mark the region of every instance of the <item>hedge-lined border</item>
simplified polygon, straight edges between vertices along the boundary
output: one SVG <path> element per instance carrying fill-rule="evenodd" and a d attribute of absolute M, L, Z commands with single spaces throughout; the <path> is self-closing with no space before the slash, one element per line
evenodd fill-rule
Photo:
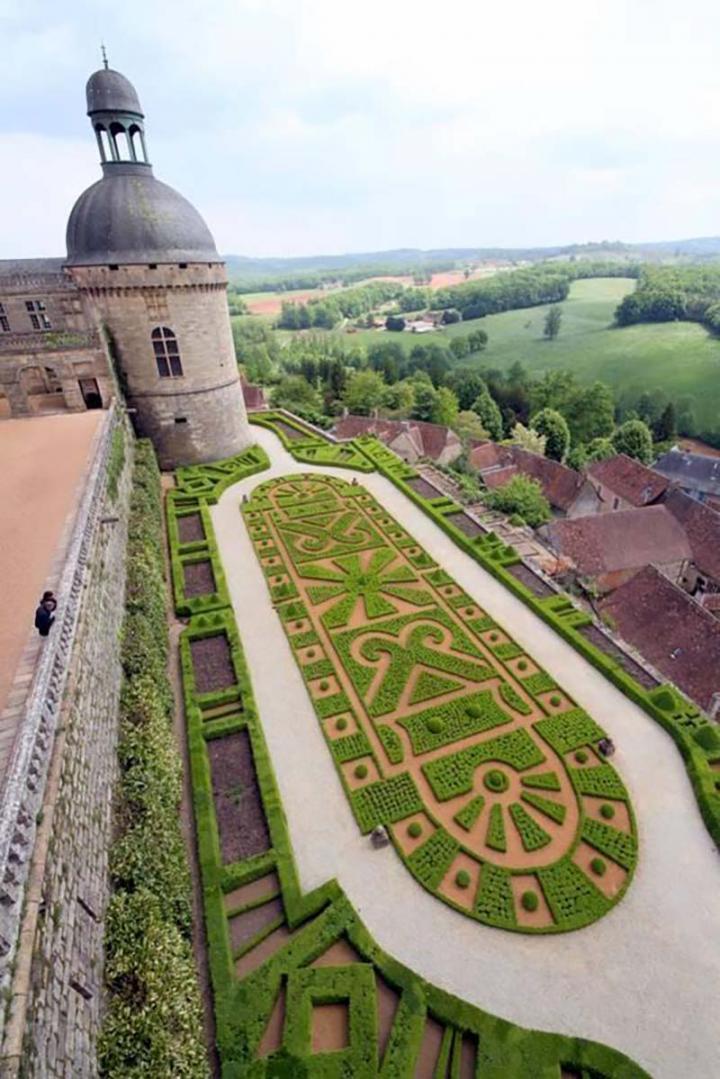
<path fill-rule="evenodd" d="M 445 496 L 428 499 L 414 491 L 408 482 L 420 475 L 373 436 L 359 436 L 352 443 L 365 454 L 379 472 L 387 478 L 438 525 L 462 550 L 481 565 L 554 630 L 622 692 L 663 727 L 675 742 L 683 758 L 703 821 L 715 844 L 720 847 L 720 779 L 717 767 L 720 763 L 720 738 L 712 722 L 672 684 L 666 683 L 649 690 L 638 683 L 620 664 L 603 653 L 578 631 L 593 620 L 576 608 L 567 597 L 560 595 L 538 598 L 508 571 L 508 567 L 522 562 L 514 548 L 505 544 L 492 532 L 470 539 L 447 516 L 462 512 L 462 507 Z M 286 447 L 295 456 L 292 444 Z"/>
<path fill-rule="evenodd" d="M 362 962 L 341 967 L 342 987 L 335 986 L 338 995 L 352 994 L 369 1006 L 369 963 L 398 994 L 399 1003 L 381 1067 L 377 1063 L 373 1038 L 353 1050 L 351 1074 L 358 1079 L 410 1077 L 420 1049 L 428 1014 L 446 1026 L 440 1062 L 452 1063 L 451 1075 L 458 1075 L 463 1031 L 478 1038 L 477 1072 L 509 1079 L 530 1079 L 566 1068 L 601 1079 L 647 1079 L 646 1073 L 625 1055 L 599 1043 L 525 1029 L 491 1015 L 426 982 L 377 946 L 334 879 L 305 896 L 301 892 L 287 825 L 232 611 L 228 609 L 193 618 L 181 637 L 183 683 L 211 978 L 213 987 L 218 1045 L 224 1079 L 265 1076 L 272 1065 L 274 1074 L 295 1074 L 311 1061 L 314 1075 L 338 1075 L 332 1058 L 302 1056 L 302 1033 L 290 1015 L 283 1048 L 271 1057 L 257 1060 L 257 1051 L 282 983 L 318 976 L 323 982 L 330 976 L 307 966 L 343 935 L 361 956 Z M 269 852 L 231 865 L 222 865 L 206 742 L 242 729 L 248 732 L 272 846 Z M 272 868 L 278 873 L 287 926 L 298 931 L 292 940 L 245 978 L 236 979 L 223 894 L 267 874 Z M 218 695 L 197 695 L 189 649 L 192 640 L 224 633 L 231 647 L 236 683 L 233 692 L 242 698 L 242 715 L 210 724 L 202 719 L 202 707 Z M 328 999 L 333 999 L 333 986 L 322 985 Z"/>
<path fill-rule="evenodd" d="M 178 469 L 176 473 L 176 487 L 168 492 L 165 503 L 168 541 L 175 611 L 181 618 L 229 606 L 230 600 L 223 568 L 210 519 L 209 506 L 217 503 L 220 496 L 227 487 L 268 468 L 270 463 L 266 453 L 259 446 L 253 446 L 234 457 L 211 464 L 190 466 Z M 213 593 L 189 597 L 185 593 L 184 568 L 188 563 L 210 561 L 216 588 Z M 200 516 L 204 535 L 202 539 L 184 543 L 180 541 L 179 524 L 181 519 L 195 514 Z"/>
<path fill-rule="evenodd" d="M 375 472 L 374 463 L 370 461 L 365 453 L 352 442 L 335 443 L 324 438 L 295 417 L 280 412 L 253 413 L 249 418 L 251 423 L 272 431 L 297 460 L 307 464 L 343 467 L 363 472 Z M 305 436 L 301 439 L 291 439 L 279 424 L 293 428 Z"/>
<path fill-rule="evenodd" d="M 120 773 L 116 798 L 116 835 L 109 857 L 113 894 L 107 910 L 105 931 L 107 1006 L 98 1046 L 98 1062 L 101 1074 L 109 1079 L 126 1079 L 131 1075 L 179 1075 L 200 1079 L 208 1075 L 206 1051 L 202 1036 L 202 1009 L 191 941 L 190 876 L 179 814 L 182 766 L 175 742 L 172 722 L 173 696 L 167 674 L 169 643 L 165 598 L 166 592 L 160 475 L 151 443 L 142 440 L 135 447 L 127 547 L 127 574 L 121 654 L 123 673 L 118 751 Z"/>
<path fill-rule="evenodd" d="M 366 833 L 379 824 L 390 826 L 396 851 L 410 873 L 436 898 L 464 914 L 487 924 L 524 933 L 545 934 L 572 931 L 598 920 L 622 899 L 631 882 L 637 855 L 637 828 L 633 810 L 625 785 L 609 763 L 602 766 L 608 796 L 625 804 L 631 829 L 626 838 L 633 856 L 618 864 L 627 872 L 622 888 L 611 898 L 595 887 L 594 881 L 572 862 L 572 856 L 587 834 L 580 779 L 565 755 L 570 751 L 596 745 L 605 733 L 572 699 L 491 617 L 452 620 L 443 607 L 459 608 L 478 605 L 366 489 L 335 477 L 296 473 L 262 482 L 240 506 L 258 561 L 272 556 L 273 566 L 263 568 L 267 584 L 347 798 L 360 829 Z M 328 631 L 335 656 L 309 662 L 306 649 L 321 646 L 315 622 L 295 585 L 273 585 L 274 575 L 290 576 L 272 530 L 280 525 L 280 514 L 270 495 L 275 488 L 305 480 L 326 486 L 345 508 L 354 509 L 376 534 L 368 534 L 362 549 L 379 550 L 378 542 L 422 568 L 415 586 L 437 602 L 432 614 L 439 621 L 466 634 L 470 642 L 489 648 L 500 665 L 489 674 L 507 674 L 518 680 L 546 717 L 533 724 L 540 739 L 556 752 L 578 800 L 579 819 L 573 842 L 559 860 L 543 868 L 507 867 L 494 874 L 503 881 L 500 891 L 486 897 L 483 872 L 489 860 L 451 835 L 420 796 L 410 773 L 400 773 L 388 778 L 344 691 L 315 698 L 313 688 L 319 679 L 337 676 L 336 665 L 352 678 L 343 640 L 374 626 L 380 633 L 400 617 L 388 615 L 357 630 Z M 517 920 L 509 883 L 513 876 L 533 877 L 545 897 L 554 917 L 550 924 L 536 927 Z M 471 908 L 454 901 L 440 886 L 461 849 L 481 866 L 481 890 Z M 415 814 L 422 812 L 436 830 L 408 855 L 397 834 Z M 343 765 L 357 759 L 372 760 L 379 779 L 353 790 Z M 512 818 L 522 835 L 535 840 L 546 833 L 519 807 Z M 446 744 L 446 754 L 422 769 L 433 787 L 430 769 L 451 766 L 454 759 L 471 753 L 470 749 L 455 752 L 451 741 Z M 297 506 L 306 514 L 330 504 L 320 489 L 314 496 L 297 497 Z M 505 851 L 505 837 L 498 806 L 493 807 L 494 849 Z M 570 709 L 559 713 L 556 721 L 545 695 L 557 690 Z M 478 749 L 521 736 L 523 728 L 505 736 L 501 724 L 492 739 L 471 748 Z M 351 716 L 358 733 L 338 737 L 337 717 Z M 526 676 L 509 665 L 521 655 L 530 659 L 535 673 Z M 434 706 L 429 698 L 422 712 L 414 714 L 415 724 Z M 474 701 L 470 691 L 456 703 L 461 709 Z M 554 731 L 561 720 L 567 746 Z M 295 624 L 307 621 L 311 628 L 298 632 Z M 371 712 L 366 710 L 368 724 L 378 731 Z M 515 767 L 510 755 L 496 758 Z M 434 744 L 416 747 L 416 756 Z M 295 571 L 303 577 L 303 563 Z M 482 682 L 475 691 L 482 697 Z M 413 745 L 416 737 L 407 726 Z"/>

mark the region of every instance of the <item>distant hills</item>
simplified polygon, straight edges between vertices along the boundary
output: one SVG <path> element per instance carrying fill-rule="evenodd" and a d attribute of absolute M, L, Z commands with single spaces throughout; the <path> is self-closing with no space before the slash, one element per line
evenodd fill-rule
<path fill-rule="evenodd" d="M 369 270 L 399 273 L 423 269 L 446 269 L 476 261 L 539 261 L 555 258 L 620 258 L 650 260 L 682 259 L 701 260 L 720 257 L 720 236 L 632 244 L 616 241 L 548 247 L 511 248 L 489 247 L 430 249 L 409 249 L 286 258 L 251 258 L 239 255 L 225 255 L 231 277 L 259 277 L 310 272 L 343 271 L 364 268 Z"/>

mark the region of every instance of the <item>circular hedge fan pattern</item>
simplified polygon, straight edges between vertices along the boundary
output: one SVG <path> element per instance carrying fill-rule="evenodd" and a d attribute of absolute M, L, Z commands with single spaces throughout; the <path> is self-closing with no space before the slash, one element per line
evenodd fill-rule
<path fill-rule="evenodd" d="M 360 828 L 367 833 L 380 824 L 389 829 L 400 857 L 418 881 L 441 900 L 488 925 L 524 932 L 561 932 L 585 926 L 603 915 L 619 900 L 630 883 L 637 856 L 636 828 L 628 794 L 617 772 L 598 751 L 604 732 L 390 516 L 360 484 L 307 473 L 260 484 L 242 510 L 273 601 L 284 626 Z"/>

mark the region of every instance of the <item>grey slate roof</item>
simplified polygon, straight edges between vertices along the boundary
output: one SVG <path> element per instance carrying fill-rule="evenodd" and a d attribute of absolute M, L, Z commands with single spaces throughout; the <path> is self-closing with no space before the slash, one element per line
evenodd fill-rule
<path fill-rule="evenodd" d="M 110 69 L 100 69 L 92 74 L 87 82 L 86 89 L 87 110 L 89 114 L 100 111 L 107 111 L 123 113 L 133 113 L 143 117 L 143 113 L 136 90 L 127 78 L 117 71 Z"/>
<path fill-rule="evenodd" d="M 0 278 L 15 275 L 61 274 L 65 260 L 61 258 L 31 258 L 29 259 L 0 259 Z"/>
<path fill-rule="evenodd" d="M 113 163 L 105 167 L 103 178 L 84 192 L 76 202 L 69 217 L 66 236 L 69 265 L 86 265 L 135 263 L 220 262 L 213 238 L 201 216 L 189 202 L 169 186 L 155 179 L 149 166 Z"/>
<path fill-rule="evenodd" d="M 705 455 L 673 450 L 662 455 L 655 463 L 653 468 L 681 487 L 720 496 L 720 457 L 713 457 Z"/>

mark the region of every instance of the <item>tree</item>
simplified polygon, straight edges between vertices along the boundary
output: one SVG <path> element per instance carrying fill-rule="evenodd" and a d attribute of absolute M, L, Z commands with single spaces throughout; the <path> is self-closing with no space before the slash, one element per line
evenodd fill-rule
<path fill-rule="evenodd" d="M 456 395 L 448 387 L 442 386 L 436 390 L 436 398 L 432 416 L 432 422 L 442 424 L 451 427 L 458 414 L 458 401 Z"/>
<path fill-rule="evenodd" d="M 559 335 L 562 318 L 562 308 L 557 304 L 552 304 L 548 309 L 545 319 L 543 331 L 545 337 L 549 340 L 553 340 Z"/>
<path fill-rule="evenodd" d="M 321 399 L 318 393 L 302 375 L 285 375 L 273 389 L 271 397 L 273 406 L 279 408 L 284 408 L 289 411 L 301 413 L 312 412 L 321 412 Z"/>
<path fill-rule="evenodd" d="M 503 437 L 503 427 L 502 416 L 499 408 L 486 386 L 485 386 L 472 405 L 472 409 L 478 416 L 483 425 L 488 432 L 491 439 L 498 441 Z"/>
<path fill-rule="evenodd" d="M 598 438 L 605 438 L 611 435 L 615 427 L 613 394 L 608 385 L 597 380 L 590 386 L 575 389 L 570 395 L 566 405 L 561 410 L 567 421 L 573 444 L 587 443 Z"/>
<path fill-rule="evenodd" d="M 554 460 L 561 462 L 565 459 L 570 445 L 570 433 L 567 422 L 561 413 L 553 409 L 546 408 L 535 414 L 529 425 L 540 435 L 544 435 L 546 440 L 545 449 L 545 455 Z"/>
<path fill-rule="evenodd" d="M 677 434 L 677 424 L 676 413 L 674 403 L 669 402 L 654 425 L 654 435 L 656 440 L 662 442 L 674 440 Z"/>
<path fill-rule="evenodd" d="M 412 381 L 415 398 L 411 413 L 412 418 L 427 421 L 433 421 L 437 400 L 438 393 L 427 376 L 417 376 Z"/>
<path fill-rule="evenodd" d="M 653 457 L 652 436 L 649 428 L 642 420 L 627 420 L 616 430 L 612 437 L 612 443 L 618 453 L 624 453 L 628 456 L 638 460 L 645 464 L 649 464 Z"/>
<path fill-rule="evenodd" d="M 586 449 L 587 455 L 587 464 L 593 463 L 593 462 L 610 458 L 616 455 L 617 451 L 610 438 L 594 438 L 588 445 Z"/>
<path fill-rule="evenodd" d="M 545 454 L 546 440 L 545 436 L 540 434 L 532 428 L 525 427 L 522 423 L 517 423 L 513 428 L 511 434 L 511 443 L 520 447 L 528 451 L 542 456 Z"/>
<path fill-rule="evenodd" d="M 404 331 L 406 324 L 405 319 L 397 315 L 388 315 L 385 324 L 386 330 L 396 332 L 400 332 Z"/>
<path fill-rule="evenodd" d="M 452 308 L 448 308 L 443 311 L 442 318 L 443 324 L 450 324 L 460 322 L 462 317 L 460 312 L 456 309 Z"/>
<path fill-rule="evenodd" d="M 369 415 L 383 405 L 386 398 L 387 388 L 383 377 L 377 372 L 370 370 L 361 370 L 353 373 L 348 380 L 343 397 L 343 402 L 351 414 Z"/>
<path fill-rule="evenodd" d="M 415 391 L 411 380 L 404 380 L 393 383 L 386 388 L 384 403 L 384 407 L 400 418 L 407 417 L 412 411 L 415 401 Z"/>
<path fill-rule="evenodd" d="M 588 460 L 587 448 L 581 445 L 575 447 L 570 450 L 566 458 L 565 462 L 567 466 L 577 471 L 581 471 L 586 467 Z"/>
<path fill-rule="evenodd" d="M 464 448 L 467 448 L 470 442 L 474 440 L 480 441 L 488 439 L 489 435 L 482 422 L 476 413 L 472 411 L 459 411 L 451 425 L 453 430 L 460 438 Z"/>
<path fill-rule="evenodd" d="M 484 350 L 488 341 L 488 336 L 485 330 L 475 330 L 468 334 L 467 339 L 470 353 Z"/>
<path fill-rule="evenodd" d="M 551 519 L 550 506 L 538 481 L 521 473 L 517 473 L 503 486 L 483 494 L 483 501 L 491 508 L 510 515 L 518 515 L 529 525 L 535 529 Z"/>
<path fill-rule="evenodd" d="M 449 343 L 450 350 L 456 359 L 462 359 L 468 355 L 470 350 L 469 346 L 468 337 L 462 336 L 456 336 L 451 339 Z"/>
<path fill-rule="evenodd" d="M 478 396 L 487 390 L 486 384 L 478 372 L 468 368 L 455 369 L 448 379 L 448 384 L 457 394 L 460 410 L 470 410 Z"/>

